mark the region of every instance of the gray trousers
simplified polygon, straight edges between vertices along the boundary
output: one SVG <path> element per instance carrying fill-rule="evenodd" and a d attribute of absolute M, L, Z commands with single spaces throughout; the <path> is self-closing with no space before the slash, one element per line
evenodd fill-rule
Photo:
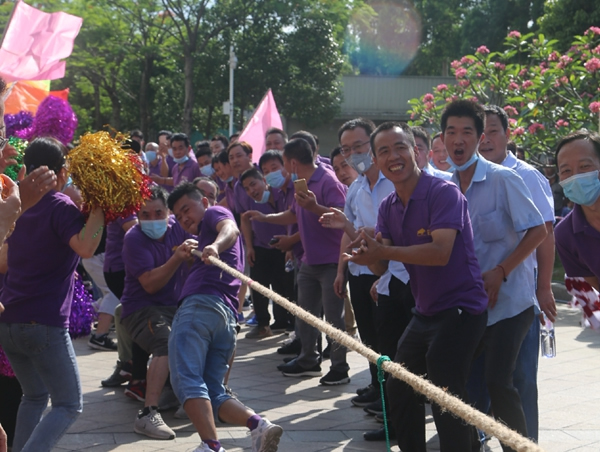
<path fill-rule="evenodd" d="M 297 275 L 298 295 L 299 306 L 319 318 L 323 310 L 326 320 L 336 328 L 345 331 L 344 310 L 344 300 L 336 296 L 333 285 L 337 272 L 337 264 L 309 265 L 303 263 Z M 320 334 L 318 330 L 297 318 L 296 327 L 302 346 L 302 350 L 296 361 L 302 368 L 308 369 L 318 364 L 317 340 Z M 346 361 L 346 348 L 334 343 L 330 354 L 331 362 L 331 370 L 342 372 L 347 372 L 349 367 Z"/>

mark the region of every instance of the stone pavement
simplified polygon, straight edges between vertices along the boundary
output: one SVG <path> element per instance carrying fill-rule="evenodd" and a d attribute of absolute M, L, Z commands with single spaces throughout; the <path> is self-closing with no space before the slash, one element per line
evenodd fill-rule
<path fill-rule="evenodd" d="M 279 450 L 285 452 L 348 451 L 386 451 L 385 443 L 368 443 L 363 440 L 362 433 L 380 426 L 360 409 L 350 405 L 355 389 L 368 383 L 367 361 L 354 352 L 348 354 L 352 380 L 350 384 L 336 387 L 318 386 L 318 378 L 301 379 L 284 377 L 275 369 L 283 357 L 274 352 L 286 336 L 277 336 L 258 341 L 243 339 L 247 327 L 243 327 L 238 344 L 237 355 L 229 384 L 244 403 L 285 428 Z M 583 451 L 600 452 L 600 335 L 579 327 L 580 314 L 562 305 L 559 309 L 559 319 L 557 323 L 557 358 L 540 360 L 539 381 L 540 403 L 540 445 L 549 452 Z M 59 444 L 55 451 L 193 451 L 200 439 L 189 421 L 173 419 L 173 411 L 163 413 L 163 419 L 177 432 L 177 439 L 169 441 L 153 440 L 133 433 L 133 420 L 141 404 L 125 397 L 122 388 L 110 389 L 100 387 L 100 380 L 110 375 L 117 358 L 116 352 L 90 351 L 84 338 L 75 342 L 84 395 L 84 411 Z M 221 425 L 217 428 L 224 448 L 230 452 L 251 451 L 251 441 L 246 428 Z M 438 449 L 433 420 L 429 414 L 427 418 L 428 449 L 434 451 Z M 502 450 L 497 440 L 491 439 L 487 450 L 498 451 Z"/>

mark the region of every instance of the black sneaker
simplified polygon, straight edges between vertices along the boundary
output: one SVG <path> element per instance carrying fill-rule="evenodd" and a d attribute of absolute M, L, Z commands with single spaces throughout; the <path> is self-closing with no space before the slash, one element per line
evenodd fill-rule
<path fill-rule="evenodd" d="M 350 378 L 347 372 L 341 372 L 333 370 L 330 370 L 324 377 L 319 380 L 320 384 L 325 385 L 338 385 L 347 384 L 350 382 Z"/>
<path fill-rule="evenodd" d="M 87 344 L 93 349 L 105 351 L 117 351 L 117 345 L 112 339 L 108 337 L 108 333 L 99 336 L 92 334 Z"/>
<path fill-rule="evenodd" d="M 296 356 L 288 356 L 283 359 L 283 362 L 287 364 L 288 363 L 292 361 L 298 357 Z"/>
<path fill-rule="evenodd" d="M 386 439 L 385 431 L 384 427 L 380 427 L 382 428 L 375 430 L 366 432 L 362 435 L 366 441 L 385 441 Z M 394 429 L 388 424 L 388 433 L 390 439 L 395 439 L 396 435 Z"/>
<path fill-rule="evenodd" d="M 115 387 L 120 386 L 125 383 L 131 380 L 132 374 L 132 364 L 128 362 L 117 361 L 117 364 L 113 373 L 110 377 L 100 382 L 103 387 Z"/>
<path fill-rule="evenodd" d="M 356 390 L 356 394 L 360 396 L 369 391 L 374 386 L 370 384 L 371 385 L 365 386 L 367 387 L 360 388 Z"/>
<path fill-rule="evenodd" d="M 285 332 L 289 325 L 287 322 L 281 322 L 275 321 L 270 327 L 271 331 L 276 334 L 280 334 Z"/>
<path fill-rule="evenodd" d="M 299 339 L 294 339 L 292 342 L 277 349 L 277 353 L 287 355 L 285 354 L 297 355 L 300 353 L 301 349 L 301 343 Z"/>
<path fill-rule="evenodd" d="M 322 375 L 321 368 L 318 364 L 311 368 L 305 369 L 301 367 L 295 360 L 289 363 L 277 367 L 282 372 L 284 376 L 297 377 L 304 377 L 302 376 L 311 377 L 317 377 Z"/>
<path fill-rule="evenodd" d="M 380 397 L 380 392 L 375 386 L 371 386 L 369 390 L 361 395 L 355 397 L 351 399 L 351 403 L 355 406 L 360 407 L 364 407 L 368 405 L 373 402 L 377 401 Z"/>
<path fill-rule="evenodd" d="M 374 415 L 383 414 L 383 410 L 381 398 L 376 401 L 371 403 L 363 408 L 363 409 L 367 414 Z"/>

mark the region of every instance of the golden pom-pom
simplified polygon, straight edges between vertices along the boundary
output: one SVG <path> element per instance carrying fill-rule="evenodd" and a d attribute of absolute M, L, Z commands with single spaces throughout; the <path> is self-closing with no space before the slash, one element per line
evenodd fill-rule
<path fill-rule="evenodd" d="M 109 222 L 136 212 L 144 201 L 150 195 L 148 187 L 151 181 L 141 170 L 137 157 L 128 150 L 121 148 L 122 140 L 120 135 L 114 138 L 106 131 L 101 131 L 94 133 L 87 133 L 81 137 L 79 146 L 70 151 L 67 157 L 67 167 L 74 183 L 79 189 L 87 211 L 99 206 L 105 213 L 105 222 Z"/>

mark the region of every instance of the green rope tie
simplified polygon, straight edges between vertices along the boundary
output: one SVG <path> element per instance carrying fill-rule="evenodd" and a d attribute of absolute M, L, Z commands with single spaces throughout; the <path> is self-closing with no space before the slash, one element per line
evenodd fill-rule
<path fill-rule="evenodd" d="M 388 426 L 387 413 L 385 401 L 384 392 L 385 372 L 382 368 L 383 363 L 386 361 L 391 361 L 389 357 L 385 355 L 383 355 L 378 358 L 377 363 L 377 371 L 378 379 L 380 386 L 383 414 L 384 426 L 386 441 L 387 451 L 391 452 Z"/>

